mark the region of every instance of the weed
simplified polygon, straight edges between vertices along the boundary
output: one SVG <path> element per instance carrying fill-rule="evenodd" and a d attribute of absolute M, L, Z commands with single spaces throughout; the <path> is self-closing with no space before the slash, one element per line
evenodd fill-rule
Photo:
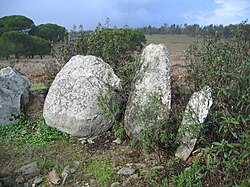
<path fill-rule="evenodd" d="M 201 183 L 202 172 L 201 174 L 202 166 L 200 164 L 199 160 L 196 160 L 191 166 L 187 168 L 178 175 L 174 177 L 173 176 L 173 180 L 176 185 L 176 187 L 197 187 L 202 186 Z"/>
<path fill-rule="evenodd" d="M 100 107 L 101 113 L 101 114 L 107 122 L 112 124 L 114 133 L 116 137 L 123 138 L 125 134 L 124 128 L 121 125 L 121 123 L 119 123 L 121 115 L 121 102 L 119 98 L 119 93 L 113 91 L 112 88 L 108 88 L 105 92 L 99 95 L 98 100 L 98 106 Z"/>
<path fill-rule="evenodd" d="M 170 125 L 166 119 L 164 107 L 166 109 L 167 106 L 164 106 L 162 103 L 160 94 L 156 92 L 157 93 L 154 93 L 150 94 L 149 99 L 147 103 L 144 107 L 140 107 L 140 104 L 137 104 L 136 108 L 137 108 L 135 117 L 134 121 L 135 121 L 136 126 L 140 126 L 143 124 L 143 128 L 141 132 L 139 133 L 138 137 L 145 151 L 152 151 L 152 150 L 156 151 L 161 146 L 169 148 L 174 147 L 176 144 L 175 139 L 175 135 L 172 131 L 171 133 L 171 128 L 169 128 L 169 124 Z"/>
<path fill-rule="evenodd" d="M 84 171 L 86 171 L 88 176 L 93 177 L 97 186 L 107 187 L 117 180 L 117 179 L 113 172 L 114 166 L 114 164 L 108 162 L 103 160 L 96 160 L 94 159 L 87 163 L 87 164 L 84 169 Z"/>

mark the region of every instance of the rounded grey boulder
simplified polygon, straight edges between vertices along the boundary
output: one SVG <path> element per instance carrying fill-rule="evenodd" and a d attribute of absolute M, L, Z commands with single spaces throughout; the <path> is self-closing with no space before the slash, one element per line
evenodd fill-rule
<path fill-rule="evenodd" d="M 108 130 L 112 124 L 101 116 L 101 111 L 98 105 L 98 98 L 102 93 L 106 92 L 108 88 L 119 89 L 120 80 L 114 73 L 111 67 L 101 59 L 93 56 L 84 56 L 78 55 L 71 58 L 69 61 L 61 70 L 57 75 L 50 88 L 47 96 L 45 100 L 43 115 L 47 124 L 60 130 L 75 136 L 92 137 Z"/>

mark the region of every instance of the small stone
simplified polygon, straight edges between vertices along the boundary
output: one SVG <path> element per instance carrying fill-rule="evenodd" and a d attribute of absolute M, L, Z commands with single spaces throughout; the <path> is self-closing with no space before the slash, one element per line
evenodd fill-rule
<path fill-rule="evenodd" d="M 31 185 L 27 182 L 26 181 L 23 185 L 23 187 L 30 187 L 34 185 Z"/>
<path fill-rule="evenodd" d="M 120 187 L 121 184 L 118 182 L 114 182 L 113 185 L 112 183 L 110 187 Z"/>
<path fill-rule="evenodd" d="M 123 182 L 122 185 L 123 187 L 130 186 L 132 186 L 129 184 L 133 181 L 131 180 L 137 180 L 139 178 L 138 174 L 133 174 L 135 175 L 132 175 Z"/>
<path fill-rule="evenodd" d="M 125 167 L 121 169 L 116 173 L 119 175 L 132 175 L 135 171 L 135 169 L 127 167 Z"/>
<path fill-rule="evenodd" d="M 120 138 L 117 138 L 117 139 L 112 142 L 119 145 L 123 142 L 122 141 Z"/>
<path fill-rule="evenodd" d="M 155 166 L 151 169 L 153 170 L 160 171 L 164 170 L 164 167 L 162 166 Z"/>
<path fill-rule="evenodd" d="M 22 176 L 18 176 L 15 180 L 16 183 L 20 183 L 19 184 L 24 182 L 25 180 Z"/>
<path fill-rule="evenodd" d="M 17 186 L 16 182 L 15 181 L 12 177 L 3 177 L 5 178 L 0 178 L 0 187 L 2 184 L 3 187 L 8 186 Z"/>
<path fill-rule="evenodd" d="M 39 176 L 36 176 L 34 180 L 33 184 L 37 185 L 43 182 L 43 177 Z"/>
<path fill-rule="evenodd" d="M 37 174 L 39 171 L 37 167 L 37 163 L 36 162 L 32 162 L 32 163 L 25 165 L 20 168 L 16 170 L 15 169 L 15 173 L 23 175 Z"/>
<path fill-rule="evenodd" d="M 69 180 L 71 175 L 71 168 L 68 166 L 66 166 L 63 171 L 61 175 L 62 179 L 62 185 L 66 184 Z"/>
<path fill-rule="evenodd" d="M 145 168 L 146 166 L 146 164 L 142 163 L 136 163 L 134 164 L 137 168 L 142 169 L 140 168 Z"/>
<path fill-rule="evenodd" d="M 57 171 L 53 169 L 53 170 L 49 172 L 49 179 L 51 183 L 55 184 L 59 184 L 61 181 L 61 180 L 58 176 L 56 172 Z"/>

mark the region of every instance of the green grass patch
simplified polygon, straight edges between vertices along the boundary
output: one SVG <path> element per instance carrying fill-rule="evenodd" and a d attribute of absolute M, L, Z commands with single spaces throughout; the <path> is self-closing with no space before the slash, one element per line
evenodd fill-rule
<path fill-rule="evenodd" d="M 31 121 L 26 120 L 22 119 L 18 122 L 16 124 L 4 126 L 0 127 L 0 141 L 2 144 L 6 144 L 23 145 L 28 144 L 36 147 L 37 146 L 43 146 L 48 144 L 52 144 L 55 140 L 63 140 L 74 141 L 74 137 L 71 136 L 65 133 L 59 131 L 55 128 L 46 125 L 44 119 L 41 117 L 37 117 L 37 118 Z"/>
<path fill-rule="evenodd" d="M 114 175 L 113 170 L 115 166 L 114 164 L 103 160 L 98 160 L 94 159 L 90 161 L 89 161 L 84 169 L 84 171 L 86 171 L 89 176 L 94 178 L 97 186 L 108 187 L 114 182 L 118 179 L 117 178 L 115 174 Z"/>
<path fill-rule="evenodd" d="M 46 85 L 35 84 L 31 86 L 30 91 L 34 91 L 48 88 L 48 86 Z"/>

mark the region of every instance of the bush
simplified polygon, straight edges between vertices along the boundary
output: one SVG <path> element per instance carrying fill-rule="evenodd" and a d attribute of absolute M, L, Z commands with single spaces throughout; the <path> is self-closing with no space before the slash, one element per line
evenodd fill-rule
<path fill-rule="evenodd" d="M 165 108 L 168 106 L 163 106 L 162 103 L 161 96 L 159 93 L 155 92 L 156 93 L 151 93 L 149 100 L 145 107 L 141 108 L 140 102 L 139 104 L 138 102 L 137 114 L 134 120 L 137 125 L 143 124 L 144 126 L 143 130 L 139 133 L 139 139 L 145 151 L 156 151 L 160 148 L 173 148 L 177 145 L 176 144 L 175 134 L 171 125 L 170 121 L 166 121 L 166 117 L 163 109 L 161 108 Z"/>
<path fill-rule="evenodd" d="M 217 179 L 214 185 L 210 179 L 208 183 L 215 186 L 240 184 L 241 180 L 246 178 L 245 174 L 249 165 L 243 158 L 249 157 L 249 153 L 244 150 L 250 148 L 248 141 L 250 132 L 249 124 L 250 118 L 250 52 L 249 48 L 250 44 L 250 34 L 249 30 L 250 26 L 245 24 L 240 24 L 237 29 L 233 38 L 229 40 L 221 40 L 218 35 L 205 39 L 204 43 L 201 47 L 196 43 L 190 47 L 187 58 L 189 65 L 189 74 L 188 81 L 193 91 L 200 90 L 203 86 L 207 85 L 211 87 L 213 91 L 213 96 L 214 102 L 206 123 L 206 127 L 203 132 L 203 139 L 202 146 L 209 146 L 206 150 L 208 154 L 209 162 L 207 169 L 213 166 L 213 168 L 208 176 L 213 172 Z"/>
<path fill-rule="evenodd" d="M 115 29 L 103 28 L 102 30 L 98 30 L 91 34 L 89 39 L 88 42 L 88 54 L 94 55 L 99 57 L 103 59 L 103 60 L 111 65 L 114 70 L 118 75 L 119 76 L 118 70 L 122 66 L 129 61 L 133 60 L 136 52 L 140 53 L 142 48 L 146 41 L 144 34 L 138 30 L 126 29 L 127 28 Z"/>
<path fill-rule="evenodd" d="M 133 75 L 137 69 L 138 64 L 136 59 L 137 57 L 136 53 L 140 53 L 143 47 L 146 42 L 145 35 L 141 32 L 137 30 L 129 29 L 120 29 L 116 28 L 112 29 L 106 28 L 92 32 L 86 32 L 82 30 L 77 31 L 75 26 L 74 28 L 65 39 L 64 41 L 58 44 L 53 45 L 53 55 L 57 58 L 59 62 L 63 64 L 67 62 L 71 57 L 78 54 L 83 55 L 93 55 L 101 58 L 107 63 L 111 65 L 118 77 L 122 79 L 124 87 L 128 88 L 127 84 L 131 84 L 131 77 L 131 69 Z"/>

